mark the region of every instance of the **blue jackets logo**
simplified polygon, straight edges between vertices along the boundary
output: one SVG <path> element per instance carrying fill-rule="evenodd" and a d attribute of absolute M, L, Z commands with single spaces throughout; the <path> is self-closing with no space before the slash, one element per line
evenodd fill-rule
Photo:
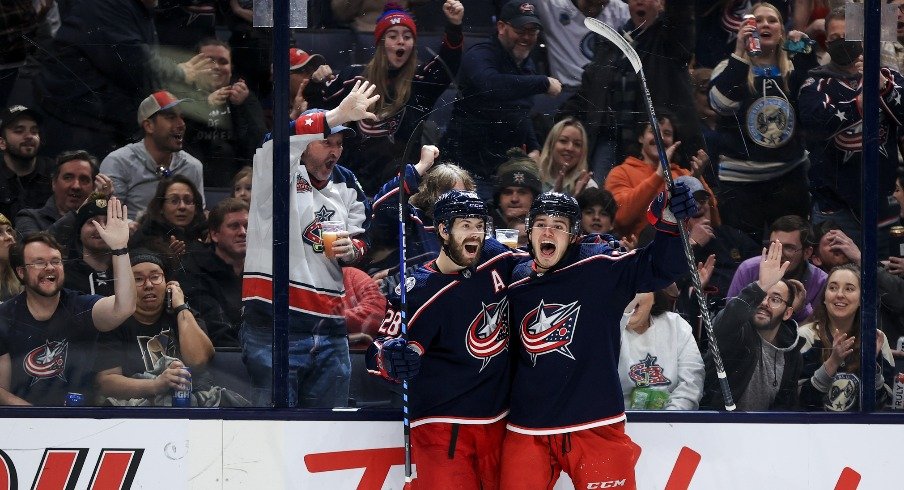
<path fill-rule="evenodd" d="M 541 300 L 540 304 L 528 313 L 521 322 L 520 333 L 523 345 L 535 365 L 538 356 L 557 352 L 571 359 L 575 359 L 568 347 L 573 339 L 580 308 L 576 301 L 567 305 L 553 304 L 546 304 Z"/>
<path fill-rule="evenodd" d="M 36 348 L 29 352 L 24 358 L 23 365 L 25 372 L 32 376 L 32 385 L 41 380 L 56 377 L 66 381 L 64 373 L 66 363 L 68 348 L 68 341 L 64 340 L 62 341 L 48 341 L 43 345 Z"/>
<path fill-rule="evenodd" d="M 488 305 L 484 304 L 482 310 L 471 323 L 467 332 L 467 348 L 470 355 L 483 361 L 480 371 L 485 368 L 491 359 L 507 348 L 510 333 L 507 297 L 501 301 Z"/>

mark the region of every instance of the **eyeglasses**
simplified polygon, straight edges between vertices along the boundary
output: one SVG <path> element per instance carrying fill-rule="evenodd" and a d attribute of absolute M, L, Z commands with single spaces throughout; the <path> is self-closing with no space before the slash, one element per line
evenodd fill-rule
<path fill-rule="evenodd" d="M 42 259 L 36 260 L 35 262 L 23 264 L 25 267 L 29 267 L 37 269 L 44 269 L 49 265 L 55 268 L 62 266 L 63 262 L 61 258 L 56 258 L 49 261 L 49 262 Z"/>
<path fill-rule="evenodd" d="M 165 197 L 164 200 L 167 203 L 173 206 L 179 206 L 180 202 L 185 204 L 187 206 L 194 206 L 195 202 L 193 197 L 185 196 L 187 197 L 173 196 Z"/>
<path fill-rule="evenodd" d="M 778 308 L 784 305 L 788 305 L 788 302 L 782 298 L 778 296 L 773 295 L 768 297 L 767 300 L 770 307 L 774 308 Z"/>
<path fill-rule="evenodd" d="M 151 285 L 159 285 L 163 283 L 165 278 L 163 274 L 156 273 L 149 276 L 145 278 L 145 277 L 136 276 L 135 278 L 136 287 L 141 287 L 145 285 L 145 283 L 149 281 Z"/>

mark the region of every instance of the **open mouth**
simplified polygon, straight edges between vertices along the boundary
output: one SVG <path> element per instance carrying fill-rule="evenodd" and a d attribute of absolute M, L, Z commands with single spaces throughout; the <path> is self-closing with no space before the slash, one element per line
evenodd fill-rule
<path fill-rule="evenodd" d="M 761 31 L 760 33 L 760 37 L 763 38 L 770 38 L 772 37 L 772 33 L 769 31 Z"/>
<path fill-rule="evenodd" d="M 397 57 L 402 58 L 406 54 L 406 50 L 404 49 L 397 49 L 395 53 Z"/>
<path fill-rule="evenodd" d="M 545 241 L 540 243 L 540 251 L 541 255 L 546 256 L 552 256 L 555 252 L 557 247 L 553 242 Z"/>
<path fill-rule="evenodd" d="M 467 253 L 472 255 L 477 253 L 478 249 L 478 244 L 476 243 L 467 243 L 465 244 L 464 245 L 464 249 Z"/>
<path fill-rule="evenodd" d="M 45 276 L 40 279 L 40 284 L 44 285 L 46 284 L 51 285 L 55 284 L 56 280 L 56 276 L 54 274 L 50 274 Z"/>

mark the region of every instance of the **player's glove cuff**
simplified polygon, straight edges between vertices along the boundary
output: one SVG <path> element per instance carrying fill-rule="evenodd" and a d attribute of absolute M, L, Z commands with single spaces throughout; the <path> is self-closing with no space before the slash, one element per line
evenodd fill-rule
<path fill-rule="evenodd" d="M 373 344 L 369 347 L 365 357 L 366 368 L 370 374 L 377 375 L 396 383 L 413 378 L 419 371 L 421 361 L 419 352 L 402 338 L 382 338 L 375 339 Z"/>
<path fill-rule="evenodd" d="M 649 222 L 656 230 L 673 235 L 679 235 L 678 220 L 685 220 L 696 215 L 698 208 L 697 204 L 688 186 L 682 182 L 676 182 L 669 192 L 661 192 L 649 206 L 647 216 Z"/>

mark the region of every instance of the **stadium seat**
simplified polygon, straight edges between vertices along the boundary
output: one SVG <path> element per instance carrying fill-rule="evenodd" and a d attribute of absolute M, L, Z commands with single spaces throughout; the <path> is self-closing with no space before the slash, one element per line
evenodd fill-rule
<path fill-rule="evenodd" d="M 208 210 L 212 210 L 219 202 L 228 197 L 231 197 L 232 193 L 232 189 L 227 187 L 206 187 L 203 189 L 206 207 Z"/>

